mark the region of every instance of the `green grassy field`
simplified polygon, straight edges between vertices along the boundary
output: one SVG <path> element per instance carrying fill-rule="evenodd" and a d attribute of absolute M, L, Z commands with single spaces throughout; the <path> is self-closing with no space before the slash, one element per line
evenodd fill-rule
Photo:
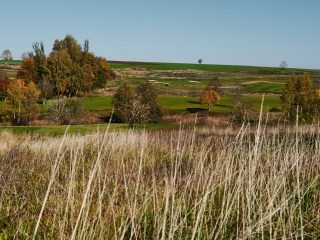
<path fill-rule="evenodd" d="M 197 98 L 190 97 L 159 95 L 159 101 L 164 110 L 166 114 L 184 114 L 208 109 L 208 107 L 201 104 Z M 100 96 L 98 97 L 90 97 L 84 98 L 84 105 L 87 111 L 111 111 L 112 107 L 112 96 Z M 228 96 L 222 98 L 220 102 L 216 106 L 210 107 L 211 111 L 222 112 L 231 112 L 233 104 L 233 98 Z M 280 98 L 277 96 L 266 96 L 264 103 L 264 111 L 269 111 L 267 110 L 273 107 L 281 109 Z M 243 96 L 242 101 L 246 102 L 250 102 L 252 106 L 252 110 L 256 111 L 260 111 L 262 96 Z"/>
<path fill-rule="evenodd" d="M 21 64 L 21 60 L 9 60 L 11 61 L 0 60 L 0 66 L 1 64 L 10 65 L 20 65 Z"/>
<path fill-rule="evenodd" d="M 253 83 L 255 84 L 250 84 L 244 87 L 241 91 L 247 93 L 268 93 L 281 94 L 285 85 L 284 84 L 274 83 Z"/>
<path fill-rule="evenodd" d="M 149 62 L 151 63 L 137 62 L 122 62 L 110 61 L 110 67 L 113 68 L 119 69 L 137 67 L 142 68 L 146 68 L 154 70 L 177 70 L 192 69 L 196 70 L 217 71 L 226 71 L 224 72 L 233 71 L 256 71 L 279 72 L 302 72 L 305 70 L 299 69 L 291 69 L 289 68 L 284 70 L 282 69 L 270 67 L 262 67 L 248 66 L 226 65 L 203 64 L 178 63 L 155 63 Z"/>
<path fill-rule="evenodd" d="M 209 108 L 207 106 L 200 104 L 199 99 L 191 97 L 177 96 L 163 95 L 159 95 L 159 101 L 165 112 L 165 113 L 170 115 L 175 114 L 182 114 L 191 113 L 199 111 L 207 110 Z M 93 112 L 110 112 L 112 109 L 112 96 L 94 96 L 82 98 L 85 110 Z M 229 96 L 224 96 L 221 100 L 216 106 L 210 107 L 210 111 L 221 112 L 231 112 L 233 104 L 233 98 Z M 276 108 L 281 109 L 280 96 L 265 96 L 264 107 L 264 111 L 267 111 L 271 108 Z M 243 96 L 241 101 L 250 103 L 253 111 L 260 111 L 262 96 Z M 46 105 L 40 104 L 39 105 L 41 112 L 43 113 L 47 112 L 48 107 L 54 100 L 49 100 Z M 0 108 L 4 107 L 2 100 L 0 103 Z"/>

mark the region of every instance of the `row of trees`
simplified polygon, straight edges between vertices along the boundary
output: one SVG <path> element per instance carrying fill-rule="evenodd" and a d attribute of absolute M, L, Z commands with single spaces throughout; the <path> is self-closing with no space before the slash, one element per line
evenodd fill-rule
<path fill-rule="evenodd" d="M 155 123 L 159 122 L 163 115 L 163 111 L 157 99 L 158 93 L 157 89 L 149 82 L 143 83 L 135 88 L 124 82 L 118 89 L 113 98 L 114 114 L 114 119 L 118 122 L 128 123 L 131 126 L 143 123 Z M 31 124 L 31 121 L 37 119 L 40 113 L 38 104 L 37 103 L 41 93 L 38 89 L 33 81 L 26 82 L 20 79 L 15 79 L 9 80 L 8 78 L 0 76 L 0 93 L 4 100 L 4 105 L 2 111 L 2 118 L 6 121 L 10 121 L 16 125 L 20 125 Z M 80 99 L 75 97 L 71 98 L 64 97 L 53 101 L 48 105 L 48 115 L 47 120 L 49 120 L 59 124 L 71 124 L 75 119 L 79 119 L 85 116 L 85 112 Z"/>
<path fill-rule="evenodd" d="M 107 80 L 113 77 L 113 74 L 108 65 L 108 62 L 103 58 L 95 56 L 93 53 L 89 52 L 89 42 L 86 40 L 82 47 L 71 35 L 67 35 L 63 40 L 56 40 L 53 46 L 52 51 L 48 56 L 45 53 L 44 47 L 43 43 L 37 43 L 33 44 L 33 51 L 28 54 L 23 60 L 21 64 L 21 68 L 18 74 L 18 78 L 22 79 L 27 83 L 34 82 L 41 93 L 41 97 L 47 99 L 56 96 L 82 96 L 96 88 L 100 88 L 105 87 Z"/>

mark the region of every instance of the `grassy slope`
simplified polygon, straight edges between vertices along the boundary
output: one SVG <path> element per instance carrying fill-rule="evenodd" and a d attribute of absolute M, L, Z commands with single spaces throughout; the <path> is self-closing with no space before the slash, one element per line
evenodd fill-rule
<path fill-rule="evenodd" d="M 252 70 L 258 71 L 256 70 L 262 71 L 277 72 L 282 71 L 282 69 L 270 67 L 261 67 L 249 66 L 227 65 L 222 65 L 204 64 L 200 64 L 178 63 L 155 63 L 149 62 L 151 63 L 135 62 L 137 63 L 115 62 L 111 61 L 110 63 L 110 67 L 113 68 L 119 69 L 137 67 L 142 68 L 146 68 L 156 70 L 175 70 L 192 69 L 196 70 L 217 71 L 254 71 Z M 305 70 L 299 69 L 286 69 L 285 71 L 303 71 Z"/>
<path fill-rule="evenodd" d="M 0 64 L 13 65 L 20 65 L 21 64 L 21 60 L 12 60 L 10 61 L 0 60 Z"/>
<path fill-rule="evenodd" d="M 248 85 L 242 89 L 243 92 L 250 93 L 268 93 L 281 94 L 285 85 L 284 84 L 272 83 L 256 83 Z"/>

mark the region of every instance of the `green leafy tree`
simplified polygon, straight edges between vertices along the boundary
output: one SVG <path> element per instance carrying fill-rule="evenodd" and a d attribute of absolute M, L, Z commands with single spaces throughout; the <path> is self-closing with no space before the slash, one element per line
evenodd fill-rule
<path fill-rule="evenodd" d="M 34 65 L 36 74 L 34 78 L 34 81 L 37 85 L 41 80 L 49 78 L 50 72 L 47 66 L 47 59 L 44 48 L 44 44 L 41 42 L 37 42 L 33 44 L 33 51 L 34 52 L 30 53 L 30 57 L 32 57 L 34 61 Z"/>
<path fill-rule="evenodd" d="M 318 113 L 318 105 L 316 99 L 316 92 L 313 86 L 313 82 L 309 74 L 306 73 L 302 76 L 297 76 L 293 77 L 290 81 L 288 81 L 282 94 L 281 98 L 283 109 L 287 115 L 288 119 L 294 121 L 298 116 L 300 121 L 309 122 L 313 120 L 317 117 Z"/>
<path fill-rule="evenodd" d="M 82 48 L 81 46 L 72 35 L 67 35 L 64 39 L 60 40 L 55 40 L 55 42 L 52 51 L 53 49 L 53 52 L 57 51 L 66 50 L 73 62 L 78 63 L 80 63 L 82 56 Z"/>
<path fill-rule="evenodd" d="M 132 88 L 129 84 L 125 82 L 119 87 L 117 91 L 114 95 L 113 98 L 114 114 L 116 119 L 121 122 L 128 123 L 131 127 L 137 124 L 145 123 L 147 121 L 149 113 L 149 109 L 143 102 L 141 98 L 137 93 L 134 88 Z"/>
<path fill-rule="evenodd" d="M 149 110 L 147 122 L 152 123 L 158 123 L 161 119 L 163 115 L 163 111 L 157 99 L 158 95 L 158 91 L 150 82 L 147 82 L 140 84 L 137 89 L 137 91 L 140 97 L 143 104 L 148 107 Z"/>
<path fill-rule="evenodd" d="M 71 84 L 71 80 L 73 68 L 73 62 L 66 50 L 62 50 L 58 51 L 55 51 L 51 53 L 48 59 L 48 67 L 50 70 L 51 75 L 50 78 L 52 82 L 53 86 L 55 86 L 55 90 L 58 95 L 69 95 L 72 91 L 71 87 L 70 89 Z"/>

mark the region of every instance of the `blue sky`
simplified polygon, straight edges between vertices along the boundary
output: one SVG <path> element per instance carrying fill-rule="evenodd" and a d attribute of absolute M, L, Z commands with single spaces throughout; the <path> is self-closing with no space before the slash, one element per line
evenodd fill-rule
<path fill-rule="evenodd" d="M 32 43 L 36 41 L 43 41 L 48 52 L 56 38 L 62 38 L 67 34 L 71 34 L 81 42 L 86 39 L 90 40 L 91 50 L 98 55 L 114 60 L 150 61 L 165 62 L 196 62 L 198 58 L 202 58 L 205 63 L 268 66 L 278 66 L 282 60 L 287 61 L 290 67 L 320 68 L 320 33 L 319 29 L 320 17 L 320 1 L 312 0 L 176 0 L 111 0 L 11 0 L 1 2 L 0 41 L 0 51 L 7 48 L 12 51 L 16 59 L 20 58 L 21 54 L 31 50 Z"/>

